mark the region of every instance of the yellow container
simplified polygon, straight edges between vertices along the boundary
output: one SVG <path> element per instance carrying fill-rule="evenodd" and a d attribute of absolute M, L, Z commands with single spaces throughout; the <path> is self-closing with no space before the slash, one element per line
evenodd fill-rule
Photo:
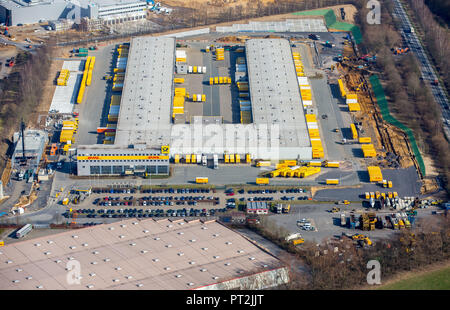
<path fill-rule="evenodd" d="M 186 95 L 186 89 L 184 88 L 175 88 L 175 95 L 184 96 Z"/>
<path fill-rule="evenodd" d="M 206 100 L 206 95 L 204 94 L 202 94 L 201 97 L 202 100 L 200 101 L 205 102 Z"/>
<path fill-rule="evenodd" d="M 271 162 L 269 161 L 258 161 L 256 165 L 258 167 L 269 167 L 271 164 Z"/>
<path fill-rule="evenodd" d="M 317 122 L 316 115 L 314 114 L 305 114 L 306 122 Z"/>
<path fill-rule="evenodd" d="M 339 162 L 327 162 L 325 166 L 328 167 L 339 168 L 340 164 Z"/>
<path fill-rule="evenodd" d="M 285 164 L 289 167 L 290 166 L 295 166 L 297 165 L 297 161 L 295 160 L 285 160 L 284 159 L 283 164 Z"/>
<path fill-rule="evenodd" d="M 349 103 L 348 106 L 350 112 L 356 112 L 361 110 L 360 105 L 359 103 Z"/>
<path fill-rule="evenodd" d="M 193 154 L 191 156 L 191 163 L 195 164 L 196 162 L 196 156 L 197 155 Z"/>
<path fill-rule="evenodd" d="M 235 154 L 235 161 L 236 163 L 240 163 L 241 162 L 240 155 L 239 154 Z"/>
<path fill-rule="evenodd" d="M 359 137 L 359 143 L 363 144 L 366 143 L 371 143 L 371 138 L 369 137 Z"/>
<path fill-rule="evenodd" d="M 174 96 L 173 105 L 175 107 L 184 107 L 185 99 L 183 96 Z"/>
<path fill-rule="evenodd" d="M 326 179 L 326 184 L 329 185 L 338 185 L 339 183 L 339 179 Z"/>
<path fill-rule="evenodd" d="M 382 182 L 382 174 L 381 169 L 377 166 L 368 166 L 367 168 L 368 170 L 370 182 Z"/>
<path fill-rule="evenodd" d="M 191 156 L 192 155 L 188 154 L 186 156 L 186 160 L 185 158 L 186 163 L 190 163 L 191 161 Z"/>
<path fill-rule="evenodd" d="M 229 163 L 229 156 L 230 155 L 226 154 L 224 156 L 224 161 L 225 163 Z"/>
<path fill-rule="evenodd" d="M 251 158 L 250 154 L 246 154 L 246 163 L 251 163 Z"/>
<path fill-rule="evenodd" d="M 184 82 L 184 78 L 174 78 L 174 83 L 179 84 L 185 83 Z"/>
<path fill-rule="evenodd" d="M 209 82 L 210 85 L 213 85 L 214 83 L 214 78 L 210 77 Z"/>
<path fill-rule="evenodd" d="M 350 126 L 352 134 L 352 138 L 355 139 L 359 138 L 358 137 L 358 133 L 354 124 L 352 123 Z"/>
<path fill-rule="evenodd" d="M 174 159 L 174 161 L 177 165 L 180 161 L 180 155 L 179 154 L 175 154 Z"/>
<path fill-rule="evenodd" d="M 218 77 L 214 77 L 214 84 L 218 84 L 219 82 L 219 78 Z"/>

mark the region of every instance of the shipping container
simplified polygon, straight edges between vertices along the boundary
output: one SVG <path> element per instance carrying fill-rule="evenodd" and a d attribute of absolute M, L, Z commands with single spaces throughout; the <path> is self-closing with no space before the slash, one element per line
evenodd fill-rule
<path fill-rule="evenodd" d="M 285 160 L 284 159 L 283 164 L 285 164 L 289 167 L 290 166 L 296 166 L 297 164 L 297 160 Z"/>
<path fill-rule="evenodd" d="M 357 139 L 358 137 L 358 133 L 355 125 L 352 123 L 350 126 L 350 127 L 352 134 L 352 139 Z"/>
<path fill-rule="evenodd" d="M 174 83 L 179 84 L 185 83 L 184 82 L 184 78 L 174 78 Z"/>
<path fill-rule="evenodd" d="M 208 177 L 196 177 L 196 183 L 199 184 L 207 184 L 208 182 Z"/>
<path fill-rule="evenodd" d="M 350 112 L 354 112 L 361 111 L 361 108 L 359 103 L 349 103 L 348 106 Z"/>
<path fill-rule="evenodd" d="M 180 161 L 180 155 L 179 154 L 175 154 L 174 159 L 174 163 L 178 164 Z"/>
<path fill-rule="evenodd" d="M 338 82 L 340 91 L 342 98 L 346 98 L 346 93 L 343 83 L 341 79 L 338 79 Z"/>
<path fill-rule="evenodd" d="M 256 184 L 261 185 L 268 185 L 269 183 L 269 178 L 256 178 Z"/>
<path fill-rule="evenodd" d="M 325 167 L 328 167 L 339 168 L 340 164 L 339 162 L 333 162 L 327 161 L 325 165 Z"/>
<path fill-rule="evenodd" d="M 235 161 L 236 163 L 240 163 L 241 162 L 240 155 L 239 154 L 235 154 Z"/>
<path fill-rule="evenodd" d="M 191 155 L 189 154 L 187 154 L 185 160 L 186 163 L 190 163 L 191 161 Z"/>
<path fill-rule="evenodd" d="M 371 138 L 369 137 L 359 137 L 359 143 L 363 144 L 366 143 L 371 143 Z"/>

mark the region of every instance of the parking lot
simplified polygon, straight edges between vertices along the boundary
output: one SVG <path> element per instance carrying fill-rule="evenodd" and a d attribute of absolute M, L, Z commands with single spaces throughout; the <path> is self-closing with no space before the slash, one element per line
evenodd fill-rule
<path fill-rule="evenodd" d="M 300 201 L 306 201 L 310 198 L 307 191 L 299 188 L 288 188 L 280 190 L 270 189 L 261 189 L 245 190 L 241 188 L 221 190 L 202 188 L 161 188 L 145 189 L 140 191 L 133 189 L 93 189 L 93 193 L 78 204 L 69 204 L 64 211 L 72 210 L 77 213 L 76 217 L 99 218 L 158 217 L 215 216 L 231 210 L 238 210 L 242 211 L 247 201 L 261 201 L 270 202 L 283 201 L 287 202 Z M 69 211 L 64 215 L 69 219 Z"/>

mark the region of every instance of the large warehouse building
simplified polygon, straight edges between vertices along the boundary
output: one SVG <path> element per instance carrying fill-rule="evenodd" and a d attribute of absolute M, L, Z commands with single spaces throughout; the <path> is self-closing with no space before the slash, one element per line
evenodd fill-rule
<path fill-rule="evenodd" d="M 183 220 L 171 221 L 167 219 L 156 221 L 152 219 L 143 220 L 132 219 L 124 221 L 65 232 L 15 243 L 2 247 L 0 253 L 0 289 L 5 290 L 87 290 L 112 289 L 131 290 L 136 289 L 155 290 L 220 289 L 265 289 L 289 282 L 288 270 L 277 258 L 259 248 L 237 233 L 214 221 L 204 222 L 199 220 L 187 221 Z"/>
<path fill-rule="evenodd" d="M 215 155 L 220 159 L 224 158 L 224 154 L 239 154 L 244 159 L 247 153 L 252 157 L 271 160 L 296 159 L 308 160 L 312 158 L 312 151 L 290 46 L 286 39 L 251 39 L 246 42 L 246 51 L 253 118 L 253 123 L 247 125 L 237 124 L 209 124 L 197 118 L 190 124 L 173 124 L 171 119 L 174 90 L 175 39 L 166 37 L 138 37 L 132 39 L 129 49 L 121 99 L 115 139 L 113 145 L 102 144 L 78 146 L 78 176 L 98 175 L 137 174 L 143 173 L 158 174 L 169 174 L 169 157 L 183 157 L 197 154 L 212 159 Z"/>
<path fill-rule="evenodd" d="M 153 174 L 169 174 L 169 154 L 165 152 L 163 146 L 169 145 L 171 131 L 170 116 L 171 98 L 173 79 L 175 44 L 174 38 L 140 37 L 133 39 L 128 57 L 126 71 L 121 100 L 115 140 L 113 145 L 102 145 L 79 146 L 77 151 L 78 175 L 83 176 L 91 175 L 130 174 L 148 173 Z"/>

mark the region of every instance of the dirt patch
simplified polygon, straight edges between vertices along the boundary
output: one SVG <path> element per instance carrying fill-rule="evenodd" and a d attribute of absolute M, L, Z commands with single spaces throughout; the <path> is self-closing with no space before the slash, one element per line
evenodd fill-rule
<path fill-rule="evenodd" d="M 354 16 L 356 15 L 357 11 L 357 9 L 352 5 L 338 5 L 340 6 L 327 7 L 333 9 L 334 12 L 336 17 L 336 20 L 342 22 L 350 23 L 354 24 Z M 342 19 L 341 16 L 341 12 L 340 8 L 344 8 L 345 15 L 345 19 Z"/>
<path fill-rule="evenodd" d="M 41 121 L 42 122 L 38 123 L 39 115 L 47 115 L 52 101 L 56 86 L 54 82 L 57 72 L 61 70 L 64 60 L 53 60 L 50 68 L 50 72 L 44 84 L 42 97 L 39 104 L 34 111 L 30 117 L 28 122 L 28 126 L 33 127 L 37 126 L 42 129 L 45 125 L 45 118 L 41 116 Z"/>

